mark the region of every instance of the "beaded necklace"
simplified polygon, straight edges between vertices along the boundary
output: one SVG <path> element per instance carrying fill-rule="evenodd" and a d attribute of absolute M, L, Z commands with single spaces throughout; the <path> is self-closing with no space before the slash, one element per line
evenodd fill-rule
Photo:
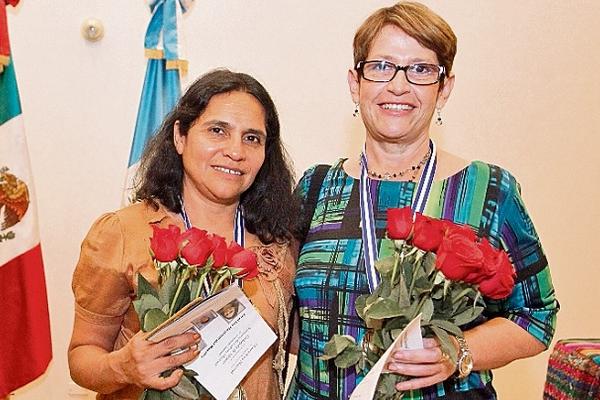
<path fill-rule="evenodd" d="M 375 171 L 367 169 L 367 173 L 370 178 L 375 178 L 377 179 L 388 180 L 405 177 L 403 176 L 412 171 L 412 175 L 409 179 L 410 182 L 414 182 L 421 168 L 426 164 L 429 159 L 431 155 L 431 149 L 429 149 L 422 159 L 418 163 L 398 172 L 386 172 L 382 174 L 378 173 Z"/>

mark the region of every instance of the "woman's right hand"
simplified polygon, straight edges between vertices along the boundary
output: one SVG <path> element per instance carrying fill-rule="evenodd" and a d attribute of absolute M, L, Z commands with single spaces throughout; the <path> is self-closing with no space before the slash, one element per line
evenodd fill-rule
<path fill-rule="evenodd" d="M 177 369 L 168 376 L 161 376 L 162 372 L 176 368 L 196 358 L 199 354 L 198 345 L 201 336 L 196 333 L 187 333 L 171 337 L 157 343 L 146 340 L 148 333 L 139 331 L 123 348 L 108 354 L 110 366 L 121 379 L 123 384 L 132 384 L 140 387 L 161 390 L 165 390 L 177 385 L 183 374 L 182 369 Z M 187 349 L 181 353 L 171 354 L 177 349 Z"/>

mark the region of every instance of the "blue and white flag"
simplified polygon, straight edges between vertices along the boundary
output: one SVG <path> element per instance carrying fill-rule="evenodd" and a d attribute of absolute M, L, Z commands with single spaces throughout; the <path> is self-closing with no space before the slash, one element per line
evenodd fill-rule
<path fill-rule="evenodd" d="M 128 165 L 127 175 L 123 197 L 123 206 L 131 203 L 134 186 L 134 179 L 144 148 L 151 137 L 155 134 L 164 118 L 173 108 L 181 94 L 181 78 L 187 71 L 187 61 L 183 59 L 181 47 L 181 16 L 187 11 L 193 0 L 152 0 L 148 2 L 152 15 L 146 32 L 144 44 L 145 48 L 145 55 L 148 59 L 147 68 L 140 101 Z"/>

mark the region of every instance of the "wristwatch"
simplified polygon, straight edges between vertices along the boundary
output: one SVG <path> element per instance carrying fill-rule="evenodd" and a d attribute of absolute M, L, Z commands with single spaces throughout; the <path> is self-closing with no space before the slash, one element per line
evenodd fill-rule
<path fill-rule="evenodd" d="M 457 371 L 459 379 L 463 379 L 469 375 L 473 368 L 473 362 L 472 355 L 467 344 L 466 340 L 462 337 L 456 336 L 456 339 L 459 345 L 459 349 L 457 363 Z"/>

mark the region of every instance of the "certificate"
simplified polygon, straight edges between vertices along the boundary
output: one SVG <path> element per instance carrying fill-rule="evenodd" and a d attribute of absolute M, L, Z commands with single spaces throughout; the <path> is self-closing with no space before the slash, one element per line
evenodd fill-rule
<path fill-rule="evenodd" d="M 200 355 L 185 367 L 199 374 L 195 378 L 218 400 L 226 400 L 258 360 L 275 341 L 277 337 L 255 308 L 247 297 L 237 285 L 233 284 L 207 299 L 191 303 L 151 333 L 147 339 L 157 342 L 174 335 L 194 330 L 202 336 L 199 345 Z"/>

